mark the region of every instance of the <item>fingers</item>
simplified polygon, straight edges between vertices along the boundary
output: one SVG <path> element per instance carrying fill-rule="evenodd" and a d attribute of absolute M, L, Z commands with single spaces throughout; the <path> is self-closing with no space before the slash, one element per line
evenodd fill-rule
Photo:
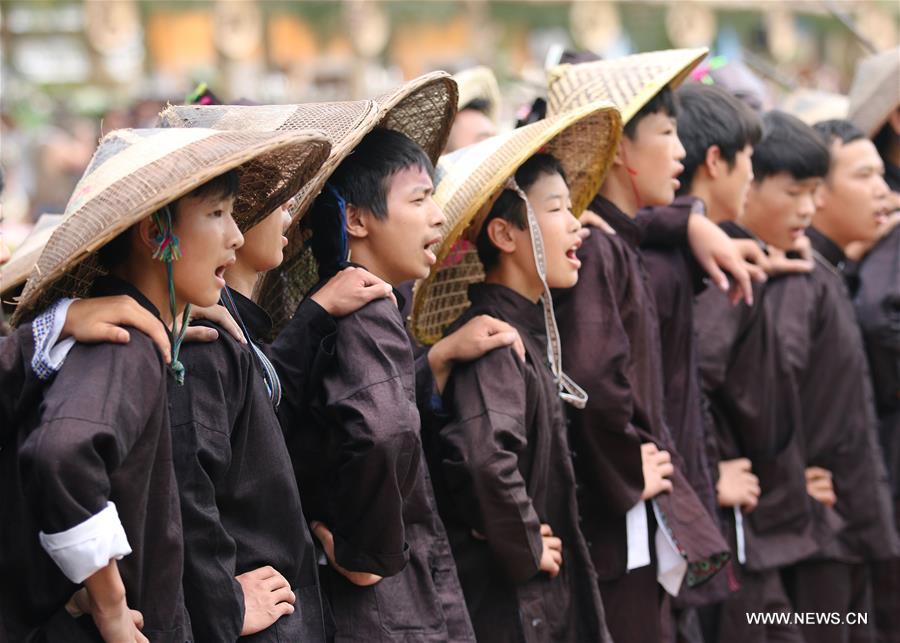
<path fill-rule="evenodd" d="M 764 283 L 767 279 L 767 272 L 765 267 L 761 265 L 755 265 L 751 263 L 746 266 L 752 280 L 758 283 Z"/>
<path fill-rule="evenodd" d="M 296 603 L 296 596 L 289 586 L 278 589 L 272 592 L 271 598 L 276 604 L 281 603 L 286 603 L 292 605 Z"/>
<path fill-rule="evenodd" d="M 674 466 L 670 463 L 662 463 L 657 466 L 657 473 L 660 477 L 666 478 L 674 474 Z"/>
<path fill-rule="evenodd" d="M 203 326 L 189 326 L 185 332 L 184 341 L 191 342 L 211 342 L 217 340 L 219 336 L 218 332 L 215 329 Z"/>
<path fill-rule="evenodd" d="M 521 361 L 525 362 L 525 349 L 524 344 L 517 332 L 516 334 L 516 338 L 513 344 L 513 349 L 519 357 Z"/>
<path fill-rule="evenodd" d="M 553 535 L 551 526 L 545 523 L 540 525 L 540 532 L 542 537 L 549 537 Z"/>
<path fill-rule="evenodd" d="M 747 458 L 738 458 L 730 461 L 734 467 L 737 471 L 746 472 L 750 472 L 752 469 L 752 465 L 751 461 Z"/>
<path fill-rule="evenodd" d="M 665 464 L 671 462 L 671 454 L 667 451 L 658 451 L 654 454 L 658 464 Z"/>
<path fill-rule="evenodd" d="M 486 536 L 474 529 L 471 529 L 471 536 L 477 540 L 486 541 Z"/>
<path fill-rule="evenodd" d="M 641 449 L 642 455 L 653 455 L 658 453 L 658 449 L 654 443 L 647 442 L 641 444 Z"/>
<path fill-rule="evenodd" d="M 728 292 L 729 288 L 729 282 L 724 272 L 720 269 L 718 265 L 712 257 L 703 257 L 702 261 L 700 261 L 702 267 L 709 276 L 712 282 L 723 292 Z"/>
<path fill-rule="evenodd" d="M 662 478 L 660 482 L 659 488 L 661 489 L 660 493 L 667 492 L 671 492 L 673 489 L 673 485 L 672 481 L 666 478 Z"/>
<path fill-rule="evenodd" d="M 290 591 L 290 586 L 287 580 L 280 573 L 276 572 L 275 574 L 266 578 L 260 582 L 260 587 L 267 591 L 274 592 L 286 588 Z"/>
<path fill-rule="evenodd" d="M 141 612 L 137 610 L 131 609 L 130 612 L 132 620 L 135 626 L 140 630 L 142 630 L 144 626 L 144 618 Z"/>
<path fill-rule="evenodd" d="M 97 339 L 102 342 L 125 344 L 130 341 L 130 334 L 123 328 L 107 323 L 101 323 L 98 327 L 97 332 L 98 334 Z"/>
<path fill-rule="evenodd" d="M 137 632 L 135 638 L 135 643 L 149 643 L 149 639 L 139 632 Z"/>
<path fill-rule="evenodd" d="M 562 544 L 561 539 L 551 536 L 544 536 L 543 539 L 544 547 L 549 550 L 556 552 L 562 552 Z"/>
<path fill-rule="evenodd" d="M 748 306 L 752 306 L 753 302 L 753 292 L 749 270 L 742 265 L 740 266 L 735 266 L 731 272 L 734 279 L 737 283 L 740 291 L 743 295 L 743 299 Z"/>
<path fill-rule="evenodd" d="M 292 614 L 295 610 L 293 604 L 288 602 L 279 602 L 274 606 L 273 611 L 273 616 L 276 616 L 275 621 L 282 617 Z"/>
<path fill-rule="evenodd" d="M 204 319 L 215 323 L 241 343 L 246 343 L 246 340 L 238 323 L 232 316 L 224 306 L 216 304 L 208 307 L 192 307 L 191 312 L 191 319 Z"/>

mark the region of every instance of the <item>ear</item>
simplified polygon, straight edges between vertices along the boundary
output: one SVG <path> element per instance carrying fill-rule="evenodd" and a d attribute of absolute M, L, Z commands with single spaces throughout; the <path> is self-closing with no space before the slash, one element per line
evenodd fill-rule
<path fill-rule="evenodd" d="M 627 144 L 627 139 L 623 133 L 620 139 L 619 145 L 617 146 L 615 154 L 613 160 L 613 165 L 620 166 L 624 166 L 624 161 L 623 146 Z"/>
<path fill-rule="evenodd" d="M 495 218 L 488 223 L 487 234 L 492 244 L 498 248 L 500 252 L 509 254 L 515 252 L 516 248 L 516 239 L 513 230 L 516 227 L 510 222 L 500 218 Z"/>
<path fill-rule="evenodd" d="M 704 161 L 704 166 L 711 179 L 718 179 L 721 173 L 720 162 L 722 159 L 721 151 L 718 145 L 712 145 L 707 149 Z"/>
<path fill-rule="evenodd" d="M 159 231 L 152 218 L 148 216 L 136 225 L 136 231 L 137 241 L 140 245 L 150 249 L 151 252 L 155 252 L 157 248 L 157 243 L 156 239 L 159 235 Z"/>
<path fill-rule="evenodd" d="M 347 234 L 351 237 L 359 239 L 367 237 L 369 231 L 368 229 L 370 213 L 366 210 L 355 205 L 348 203 L 346 206 L 346 226 Z"/>
<path fill-rule="evenodd" d="M 817 210 L 825 207 L 827 195 L 826 192 L 829 188 L 827 181 L 821 181 L 813 192 L 813 201 Z"/>

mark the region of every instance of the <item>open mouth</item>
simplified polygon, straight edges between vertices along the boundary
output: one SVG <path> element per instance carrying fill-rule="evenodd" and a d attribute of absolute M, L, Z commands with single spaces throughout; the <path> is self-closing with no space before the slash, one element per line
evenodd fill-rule
<path fill-rule="evenodd" d="M 436 262 L 436 252 L 443 238 L 440 234 L 424 244 L 424 249 L 429 265 L 434 265 Z"/>
<path fill-rule="evenodd" d="M 234 265 L 235 259 L 233 258 L 228 261 L 222 265 L 218 266 L 214 272 L 216 279 L 219 283 L 220 287 L 224 288 L 226 284 L 225 279 L 225 274 L 228 268 Z"/>
<path fill-rule="evenodd" d="M 576 268 L 580 268 L 581 262 L 577 256 L 577 252 L 581 245 L 581 241 L 576 242 L 578 243 L 572 245 L 566 252 L 566 257 Z"/>
<path fill-rule="evenodd" d="M 881 209 L 875 213 L 875 220 L 879 226 L 884 225 L 887 221 L 889 217 L 889 210 L 885 209 Z"/>

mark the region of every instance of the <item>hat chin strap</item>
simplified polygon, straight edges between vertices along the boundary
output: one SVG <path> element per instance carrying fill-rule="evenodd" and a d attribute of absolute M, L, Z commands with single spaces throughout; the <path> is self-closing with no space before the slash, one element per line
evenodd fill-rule
<path fill-rule="evenodd" d="M 546 278 L 546 262 L 542 236 L 531 204 L 523 190 L 517 185 L 514 178 L 510 177 L 506 184 L 506 188 L 514 191 L 526 204 L 527 221 L 536 268 L 543 287 L 542 301 L 544 314 L 547 339 L 547 355 L 551 370 L 558 387 L 558 394 L 563 401 L 579 409 L 584 408 L 589 397 L 582 388 L 562 371 L 561 344 L 550 291 Z"/>

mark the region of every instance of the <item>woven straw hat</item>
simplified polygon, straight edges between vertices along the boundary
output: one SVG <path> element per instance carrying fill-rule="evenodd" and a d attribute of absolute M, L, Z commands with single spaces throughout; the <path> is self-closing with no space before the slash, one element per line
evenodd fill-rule
<path fill-rule="evenodd" d="M 848 118 L 871 138 L 879 131 L 893 110 L 900 106 L 900 46 L 863 59 L 858 65 L 849 94 L 849 103 Z"/>
<path fill-rule="evenodd" d="M 639 110 L 667 85 L 674 89 L 682 83 L 691 71 L 708 53 L 707 48 L 694 48 L 659 51 L 636 54 L 620 58 L 585 63 L 560 65 L 548 70 L 548 114 L 553 114 L 597 100 L 609 100 L 620 109 L 623 123 L 627 123 Z"/>
<path fill-rule="evenodd" d="M 573 213 L 580 214 L 597 192 L 613 160 L 621 133 L 621 116 L 611 103 L 605 101 L 591 103 L 444 155 L 438 166 L 434 199 L 443 209 L 446 221 L 442 229 L 443 240 L 436 254 L 437 262 L 430 275 L 416 283 L 409 328 L 422 344 L 432 344 L 441 338 L 446 327 L 470 306 L 467 293 L 469 285 L 484 280 L 484 270 L 474 245 L 482 224 L 494 202 L 519 167 L 536 152 L 550 153 L 561 162 L 569 182 Z"/>
<path fill-rule="evenodd" d="M 0 268 L 0 298 L 5 303 L 12 303 L 11 295 L 20 286 L 25 283 L 52 233 L 64 218 L 62 214 L 43 214 L 39 219 L 30 233 L 15 250 L 7 263 Z"/>
<path fill-rule="evenodd" d="M 788 95 L 782 103 L 781 109 L 797 117 L 808 125 L 813 125 L 821 121 L 847 118 L 848 100 L 846 96 L 839 94 L 815 89 L 801 88 Z"/>
<path fill-rule="evenodd" d="M 248 226 L 286 201 L 318 170 L 330 151 L 330 144 L 323 133 L 312 131 L 289 133 L 228 132 L 206 129 L 127 129 L 113 131 L 102 139 L 84 175 L 76 186 L 65 211 L 65 219 L 52 234 L 30 276 L 12 320 L 15 324 L 60 296 L 83 296 L 102 271 L 95 253 L 124 230 L 147 217 L 160 208 L 228 170 L 237 169 L 241 180 L 240 194 L 235 204 L 235 216 Z"/>
<path fill-rule="evenodd" d="M 479 66 L 463 70 L 454 75 L 453 78 L 457 83 L 459 95 L 457 108 L 461 109 L 474 100 L 479 99 L 485 101 L 488 105 L 488 117 L 493 121 L 495 125 L 499 122 L 501 97 L 499 86 L 496 77 L 491 69 L 485 66 Z"/>
<path fill-rule="evenodd" d="M 293 213 L 295 224 L 305 214 L 335 170 L 369 132 L 379 126 L 401 132 L 421 146 L 435 164 L 445 144 L 456 112 L 457 94 L 455 82 L 444 72 L 433 72 L 414 79 L 371 101 L 363 101 L 367 107 L 352 126 L 348 122 L 338 129 L 326 122 L 321 123 L 333 141 L 332 154 L 308 186 L 298 197 Z M 269 272 L 263 277 L 256 294 L 257 301 L 271 315 L 273 322 L 273 333 L 277 331 L 290 319 L 303 296 L 318 280 L 317 266 L 308 248 L 300 226 L 294 224 L 288 233 L 289 242 L 282 264 Z M 357 103 L 333 103 L 334 109 L 345 109 Z M 327 109 L 328 105 L 318 105 L 318 109 Z"/>

